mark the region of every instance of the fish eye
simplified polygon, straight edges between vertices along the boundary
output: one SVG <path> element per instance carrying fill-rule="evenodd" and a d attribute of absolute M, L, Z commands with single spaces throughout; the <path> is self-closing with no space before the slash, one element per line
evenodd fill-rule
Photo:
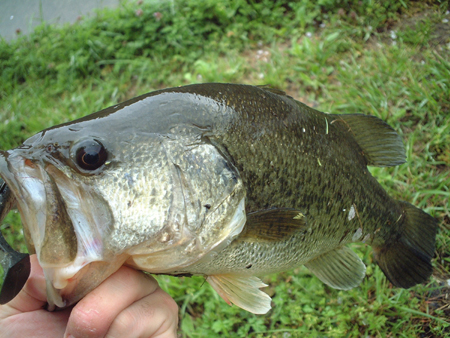
<path fill-rule="evenodd" d="M 95 140 L 88 140 L 90 141 L 85 141 L 79 144 L 77 149 L 75 158 L 78 166 L 82 169 L 92 171 L 97 169 L 105 163 L 107 159 L 107 152 L 103 145 L 99 142 Z"/>

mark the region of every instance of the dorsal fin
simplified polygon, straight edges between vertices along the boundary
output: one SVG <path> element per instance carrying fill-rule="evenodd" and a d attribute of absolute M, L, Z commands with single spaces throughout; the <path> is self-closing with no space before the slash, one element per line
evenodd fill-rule
<path fill-rule="evenodd" d="M 352 134 L 359 146 L 362 148 L 363 154 L 367 161 L 367 165 L 382 167 L 387 166 L 394 166 L 404 163 L 406 158 L 404 145 L 400 137 L 395 130 L 382 120 L 374 116 L 359 114 L 341 114 L 331 123 L 336 123 L 340 120 L 348 127 L 348 131 Z"/>
<path fill-rule="evenodd" d="M 301 229 L 306 226 L 306 216 L 301 211 L 294 209 L 280 208 L 282 209 L 272 209 L 259 211 L 247 214 L 247 220 L 244 229 L 238 238 L 238 240 L 275 241 L 279 241 L 286 237 L 290 236 Z"/>
<path fill-rule="evenodd" d="M 265 90 L 278 95 L 289 97 L 291 98 L 290 96 L 286 94 L 283 90 L 276 88 L 271 87 L 271 86 L 267 84 L 265 85 L 259 85 L 255 87 L 257 87 Z"/>

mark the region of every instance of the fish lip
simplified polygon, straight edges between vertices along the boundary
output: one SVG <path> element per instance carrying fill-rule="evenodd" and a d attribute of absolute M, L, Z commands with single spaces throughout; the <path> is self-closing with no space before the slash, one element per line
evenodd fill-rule
<path fill-rule="evenodd" d="M 0 175 L 4 180 L 10 189 L 16 201 L 16 205 L 20 213 L 24 229 L 35 230 L 35 236 L 38 239 L 43 236 L 43 230 L 45 223 L 45 209 L 46 197 L 44 187 L 42 183 L 41 172 L 30 166 L 25 165 L 26 158 L 20 154 L 15 154 L 13 149 L 12 151 L 0 151 Z M 27 243 L 29 251 L 34 247 L 33 243 Z M 36 242 L 34 238 L 31 242 Z M 29 164 L 35 165 L 30 162 Z"/>
<path fill-rule="evenodd" d="M 16 197 L 18 190 L 17 184 L 14 183 L 16 183 L 12 176 L 12 172 L 9 169 L 8 161 L 7 160 L 10 155 L 8 152 L 0 150 L 0 175 L 10 189 L 12 194 Z"/>

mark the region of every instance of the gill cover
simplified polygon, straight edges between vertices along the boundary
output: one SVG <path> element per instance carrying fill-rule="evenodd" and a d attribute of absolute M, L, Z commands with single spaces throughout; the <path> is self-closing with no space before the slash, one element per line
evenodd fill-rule
<path fill-rule="evenodd" d="M 202 259 L 210 259 L 225 246 L 229 244 L 242 230 L 246 220 L 245 211 L 245 190 L 237 169 L 212 145 L 208 143 L 197 142 L 181 148 L 179 142 L 168 141 L 163 143 L 171 178 L 169 185 L 172 196 L 171 202 L 167 209 L 164 225 L 157 235 L 135 246 L 128 251 L 131 257 L 128 264 L 147 271 L 156 273 L 173 272 L 195 263 Z"/>

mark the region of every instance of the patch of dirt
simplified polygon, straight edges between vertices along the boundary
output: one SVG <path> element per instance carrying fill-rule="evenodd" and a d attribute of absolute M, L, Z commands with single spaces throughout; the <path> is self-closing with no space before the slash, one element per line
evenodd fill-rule
<path fill-rule="evenodd" d="M 380 35 L 380 40 L 386 44 L 396 44 L 397 34 L 408 31 L 414 36 L 413 32 L 416 31 L 418 35 L 409 38 L 418 40 L 421 38 L 423 43 L 419 43 L 422 49 L 432 49 L 442 54 L 450 55 L 450 11 L 447 11 L 443 16 L 439 14 L 437 6 L 429 5 L 418 2 L 416 6 L 409 9 L 409 14 L 405 14 L 391 26 L 386 28 L 386 32 Z M 409 40 L 406 34 L 404 39 Z M 419 59 L 420 55 L 416 57 Z"/>
<path fill-rule="evenodd" d="M 425 295 L 425 301 L 419 310 L 432 316 L 445 321 L 450 317 L 450 288 L 447 282 L 441 282 L 429 294 Z M 433 319 L 428 317 L 422 317 L 420 318 L 415 318 L 413 321 L 422 326 L 424 332 L 419 336 L 422 338 L 437 338 L 438 336 L 434 333 L 433 327 L 436 325 Z M 450 336 L 450 325 L 444 329 L 444 335 L 439 337 L 446 337 Z"/>

